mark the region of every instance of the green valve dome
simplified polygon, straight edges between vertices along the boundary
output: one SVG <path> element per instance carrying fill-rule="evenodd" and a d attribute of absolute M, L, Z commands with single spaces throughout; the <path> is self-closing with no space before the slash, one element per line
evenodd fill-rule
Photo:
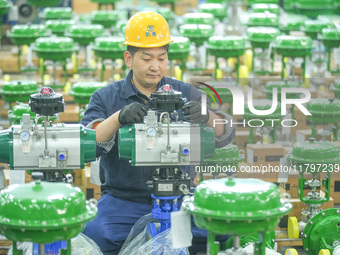
<path fill-rule="evenodd" d="M 284 88 L 300 88 L 300 83 L 293 81 L 270 81 L 266 83 L 267 84 L 263 87 L 263 91 L 266 95 L 267 99 L 271 100 L 272 98 L 272 94 L 273 88 L 277 88 L 277 90 L 278 100 L 281 101 L 281 89 Z M 291 99 L 296 99 L 300 98 L 300 93 L 287 93 L 286 98 Z"/>
<path fill-rule="evenodd" d="M 102 25 L 96 24 L 79 24 L 77 25 L 73 25 L 66 30 L 65 32 L 65 36 L 72 38 L 75 42 L 80 44 L 81 45 L 88 45 L 96 39 L 94 38 L 100 37 L 104 32 L 104 28 Z"/>
<path fill-rule="evenodd" d="M 240 36 L 235 36 L 229 35 L 231 36 L 213 36 L 209 38 L 207 48 L 209 50 L 209 54 L 216 56 L 221 57 L 225 55 L 228 55 L 228 57 L 235 57 L 243 55 L 245 51 L 246 47 L 246 43 L 245 38 L 244 38 Z"/>
<path fill-rule="evenodd" d="M 340 121 L 340 101 L 339 99 L 335 99 L 329 98 L 331 99 L 314 98 L 316 99 L 312 99 L 306 104 L 308 111 L 312 114 L 311 116 L 307 116 L 307 120 L 308 119 L 317 123 L 332 123 Z"/>
<path fill-rule="evenodd" d="M 78 82 L 74 84 L 73 83 L 72 89 L 69 94 L 74 97 L 74 101 L 77 103 L 82 104 L 88 104 L 90 100 L 91 95 L 97 90 L 106 86 L 107 84 L 107 82 Z"/>
<path fill-rule="evenodd" d="M 201 12 L 205 13 L 209 13 L 213 15 L 213 16 L 221 21 L 228 16 L 227 9 L 224 5 L 217 3 L 202 3 L 201 5 L 200 3 L 198 10 Z"/>
<path fill-rule="evenodd" d="M 7 0 L 0 0 L 0 16 L 3 15 L 5 15 L 7 12 L 10 6 Z"/>
<path fill-rule="evenodd" d="M 51 60 L 58 61 L 58 60 L 63 61 L 68 58 L 70 58 L 73 52 L 79 48 L 74 44 L 74 42 L 72 38 L 64 37 L 51 37 L 49 38 L 38 38 L 34 44 L 33 48 L 32 50 L 36 52 L 39 58 L 42 58 L 47 60 Z"/>
<path fill-rule="evenodd" d="M 32 112 L 30 107 L 28 104 L 20 103 L 19 105 L 15 105 L 13 108 L 13 110 L 9 110 L 8 113 L 8 118 L 12 124 L 20 124 L 20 120 L 22 119 L 23 114 L 30 114 L 30 119 L 33 120 L 35 119 L 36 113 Z"/>
<path fill-rule="evenodd" d="M 116 23 L 119 19 L 119 12 L 115 10 L 98 10 L 96 11 L 92 11 L 90 17 L 91 23 L 94 24 L 98 24 L 102 25 L 106 28 L 112 28 L 110 27 L 115 26 Z"/>
<path fill-rule="evenodd" d="M 317 39 L 317 34 L 323 32 L 321 31 L 325 28 L 335 28 L 335 26 L 332 22 L 325 20 L 313 20 L 309 19 L 305 21 L 305 22 L 302 30 L 306 33 L 305 34 L 313 39 Z"/>
<path fill-rule="evenodd" d="M 127 50 L 127 46 L 123 45 L 124 41 L 124 38 L 110 37 L 100 37 L 95 39 L 94 44 L 92 49 L 94 50 L 96 56 L 106 59 L 113 59 L 111 60 L 119 59 L 123 59 L 123 55 L 126 50 Z"/>
<path fill-rule="evenodd" d="M 279 29 L 274 27 L 249 27 L 247 30 L 247 37 L 248 39 L 251 43 L 254 48 L 269 48 L 270 42 L 274 41 L 276 37 L 280 35 L 281 33 Z"/>
<path fill-rule="evenodd" d="M 311 54 L 311 51 L 313 47 L 312 39 L 310 37 L 304 36 L 299 37 L 297 36 L 282 35 L 277 37 L 276 36 L 275 44 L 276 50 L 279 55 L 289 56 L 296 57 L 303 57 Z"/>
<path fill-rule="evenodd" d="M 278 27 L 279 25 L 279 19 L 277 15 L 272 13 L 267 12 L 265 13 L 251 13 L 248 18 L 247 25 L 248 26 L 261 26 Z"/>
<path fill-rule="evenodd" d="M 209 164 L 224 163 L 228 162 L 229 163 L 235 163 L 242 162 L 244 159 L 244 154 L 242 153 L 240 153 L 239 149 L 236 145 L 230 144 L 222 148 L 219 148 L 215 149 L 215 152 L 213 157 L 206 160 L 205 162 Z"/>
<path fill-rule="evenodd" d="M 292 14 L 288 14 L 286 19 L 283 20 L 280 24 L 279 26 L 282 32 L 288 33 L 291 31 L 301 31 L 301 29 L 304 25 L 305 21 L 309 18 L 308 17 L 304 15 Z"/>
<path fill-rule="evenodd" d="M 65 31 L 70 27 L 75 24 L 75 21 L 73 20 L 48 20 L 46 23 L 46 27 L 52 31 L 52 33 L 57 35 L 58 36 L 63 36 Z"/>
<path fill-rule="evenodd" d="M 339 208 L 330 208 L 322 211 L 312 217 L 308 222 L 304 230 L 302 237 L 303 246 L 305 251 L 307 255 L 314 255 L 319 254 L 320 248 L 327 247 L 331 255 L 332 254 L 337 254 L 336 249 L 339 251 L 339 220 L 340 212 Z"/>
<path fill-rule="evenodd" d="M 13 81 L 15 80 L 7 82 L 6 81 L 3 85 L 1 91 L 0 89 L 0 94 L 2 94 L 5 101 L 12 102 L 17 102 L 15 101 L 22 102 L 28 102 L 31 94 L 37 93 L 38 91 L 38 85 L 35 81 L 21 80 Z"/>
<path fill-rule="evenodd" d="M 256 179 L 238 179 L 227 178 L 203 181 L 196 187 L 194 196 L 188 199 L 183 202 L 184 209 L 194 215 L 195 222 L 198 227 L 212 232 L 218 234 L 229 234 L 233 235 L 250 234 L 274 230 L 282 216 L 289 213 L 292 207 L 291 203 L 288 200 L 281 198 L 279 189 L 275 184 Z"/>
<path fill-rule="evenodd" d="M 61 4 L 61 0 L 28 0 L 28 4 L 39 7 L 51 7 L 56 6 Z"/>
<path fill-rule="evenodd" d="M 190 52 L 190 40 L 186 37 L 176 36 L 174 36 L 172 37 L 173 41 L 170 45 L 169 51 L 168 54 L 168 59 L 170 60 L 183 59 L 188 57 Z"/>
<path fill-rule="evenodd" d="M 260 12 L 260 13 L 264 12 L 268 11 L 267 12 L 275 14 L 279 16 L 280 14 L 280 6 L 277 4 L 271 4 L 259 3 L 257 4 L 253 4 L 251 7 L 252 11 L 256 13 L 256 12 Z"/>
<path fill-rule="evenodd" d="M 194 42 L 197 46 L 201 45 L 212 36 L 214 32 L 214 28 L 212 25 L 202 24 L 184 24 L 179 27 L 179 31 L 181 35 L 189 38 L 191 42 Z"/>
<path fill-rule="evenodd" d="M 339 147 L 329 142 L 323 141 L 317 141 L 313 138 L 311 138 L 310 141 L 298 142 L 294 144 L 292 150 L 288 155 L 288 159 L 297 164 L 338 164 L 340 161 L 339 151 Z M 309 168 L 311 172 L 313 169 Z M 323 167 L 319 169 L 322 170 L 323 170 Z M 316 172 L 318 169 L 314 169 Z M 297 169 L 299 170 L 299 166 Z"/>
<path fill-rule="evenodd" d="M 5 235 L 8 239 L 15 241 L 26 241 L 38 243 L 49 243 L 61 240 L 68 240 L 75 236 L 84 229 L 85 223 L 93 219 L 97 213 L 97 209 L 96 205 L 85 200 L 85 196 L 80 189 L 69 184 L 40 182 L 40 180 L 35 180 L 35 182 L 19 185 L 11 185 L 0 192 L 0 225 L 1 233 Z"/>
<path fill-rule="evenodd" d="M 212 15 L 214 14 L 201 12 L 202 13 L 187 13 L 183 15 L 183 24 L 203 24 L 214 25 L 214 16 Z"/>
<path fill-rule="evenodd" d="M 7 33 L 7 37 L 9 37 L 14 44 L 21 45 L 25 45 L 23 44 L 29 45 L 35 41 L 37 39 L 41 37 L 47 37 L 51 35 L 51 31 L 45 26 L 44 25 L 32 24 L 28 24 L 26 25 L 14 25 Z"/>
<path fill-rule="evenodd" d="M 330 86 L 330 90 L 334 91 L 335 98 L 340 99 L 340 79 L 336 79 L 332 85 Z"/>
<path fill-rule="evenodd" d="M 324 28 L 321 33 L 318 39 L 322 41 L 324 45 L 325 46 L 329 48 L 335 48 L 340 47 L 340 30 L 336 28 Z"/>
<path fill-rule="evenodd" d="M 42 12 L 40 16 L 40 18 L 47 20 L 60 19 L 72 19 L 73 17 L 73 13 L 72 8 L 68 7 L 46 7 Z"/>

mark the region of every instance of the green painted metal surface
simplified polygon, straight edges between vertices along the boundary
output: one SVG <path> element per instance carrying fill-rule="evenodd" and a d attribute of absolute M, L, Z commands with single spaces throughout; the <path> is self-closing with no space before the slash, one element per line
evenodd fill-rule
<path fill-rule="evenodd" d="M 94 44 L 92 49 L 94 50 L 96 56 L 100 57 L 104 59 L 113 59 L 111 60 L 119 59 L 123 59 L 123 55 L 126 50 L 127 50 L 127 46 L 123 45 L 124 41 L 124 38 L 110 37 L 100 37 L 95 39 Z"/>
<path fill-rule="evenodd" d="M 228 16 L 227 9 L 225 5 L 217 3 L 203 3 L 199 5 L 198 9 L 200 12 L 209 13 L 213 15 L 213 16 L 221 21 Z"/>
<path fill-rule="evenodd" d="M 119 12 L 115 10 L 98 10 L 96 11 L 92 11 L 90 17 L 91 23 L 94 24 L 98 24 L 102 25 L 106 28 L 110 28 L 114 26 L 119 19 Z"/>
<path fill-rule="evenodd" d="M 44 25 L 32 24 L 25 24 L 21 25 L 14 25 L 7 33 L 7 37 L 9 37 L 14 44 L 21 45 L 29 45 L 34 42 L 40 37 L 46 37 L 51 35 L 51 31 L 45 26 Z"/>
<path fill-rule="evenodd" d="M 285 56 L 298 57 L 304 57 L 310 55 L 313 47 L 311 38 L 306 36 L 296 37 L 298 36 L 280 35 L 282 36 L 277 36 L 275 42 L 275 46 L 277 53 L 277 54 Z"/>
<path fill-rule="evenodd" d="M 72 38 L 64 37 L 51 37 L 49 38 L 38 38 L 34 44 L 32 50 L 35 51 L 39 58 L 43 58 L 45 60 L 64 61 L 68 58 L 70 58 L 73 52 L 79 49 L 78 48 L 74 43 L 74 41 Z"/>
<path fill-rule="evenodd" d="M 248 245 L 250 244 L 254 244 L 259 241 L 259 237 L 257 233 L 252 234 L 243 236 L 240 236 L 240 247 L 244 248 Z M 265 242 L 266 248 L 270 249 L 274 249 L 275 243 L 275 231 L 272 231 L 265 235 L 264 240 L 261 241 L 264 242 Z M 233 237 L 229 237 L 225 245 L 225 248 L 230 249 L 228 248 L 233 248 L 233 242 L 234 238 Z"/>
<path fill-rule="evenodd" d="M 329 142 L 318 141 L 314 141 L 314 138 L 309 141 L 295 143 L 292 150 L 288 155 L 288 159 L 292 161 L 293 165 L 295 165 L 297 170 L 309 172 L 332 172 L 332 166 L 334 171 L 334 164 L 338 164 L 340 162 L 339 149 L 337 146 Z M 320 167 L 314 167 L 319 165 L 317 164 L 321 164 Z"/>
<path fill-rule="evenodd" d="M 80 24 L 76 25 L 73 25 L 68 28 L 65 32 L 65 36 L 68 37 L 72 38 L 75 42 L 80 44 L 81 45 L 88 45 L 92 42 L 97 38 L 103 35 L 104 31 L 104 27 L 102 25 L 96 24 Z"/>
<path fill-rule="evenodd" d="M 84 193 L 80 189 L 69 184 L 59 183 L 51 183 L 37 181 L 21 185 L 12 185 L 2 190 L 0 194 L 0 226 L 1 232 L 9 239 L 13 241 L 27 241 L 39 243 L 49 243 L 61 240 L 68 240 L 75 236 L 84 229 L 85 223 L 93 219 L 97 213 L 97 207 L 92 203 L 86 202 Z"/>
<path fill-rule="evenodd" d="M 273 88 L 277 88 L 277 97 L 278 101 L 281 101 L 281 92 L 282 88 L 300 88 L 301 84 L 297 82 L 291 81 L 268 81 L 263 88 L 263 91 L 266 95 L 267 99 L 272 100 L 273 92 Z M 287 93 L 286 96 L 287 99 L 295 99 L 300 98 L 300 93 Z"/>
<path fill-rule="evenodd" d="M 222 148 L 216 148 L 214 152 L 214 156 L 206 160 L 205 159 L 205 164 L 214 166 L 219 165 L 226 167 L 224 166 L 233 166 L 237 167 L 240 162 L 244 161 L 244 154 L 240 152 L 237 146 L 235 145 L 230 144 Z"/>
<path fill-rule="evenodd" d="M 179 32 L 182 36 L 187 37 L 188 37 L 190 41 L 195 43 L 197 47 L 198 46 L 203 45 L 203 43 L 209 39 L 213 34 L 214 32 L 214 28 L 212 25 L 202 24 L 184 24 L 179 27 Z"/>
<path fill-rule="evenodd" d="M 33 120 L 35 119 L 36 113 L 32 112 L 30 107 L 28 104 L 20 103 L 19 105 L 15 105 L 13 108 L 13 110 L 9 110 L 8 113 L 8 118 L 10 122 L 10 124 L 20 124 L 20 120 L 22 119 L 23 114 L 30 114 L 30 119 Z"/>
<path fill-rule="evenodd" d="M 45 25 L 46 25 L 46 27 L 52 31 L 52 33 L 57 35 L 58 36 L 64 36 L 64 32 L 70 27 L 75 24 L 75 21 L 73 20 L 48 20 Z"/>
<path fill-rule="evenodd" d="M 0 162 L 10 164 L 14 163 L 13 162 L 13 133 L 11 129 L 7 129 L 7 130 L 0 131 Z"/>
<path fill-rule="evenodd" d="M 332 22 L 325 20 L 313 20 L 309 19 L 305 21 L 302 31 L 304 31 L 306 35 L 312 38 L 313 39 L 317 39 L 318 32 L 319 33 L 321 33 L 324 28 L 335 28 L 335 26 Z"/>
<path fill-rule="evenodd" d="M 119 158 L 125 160 L 130 160 L 135 154 L 135 128 L 133 127 L 127 127 L 119 129 L 118 144 Z"/>
<path fill-rule="evenodd" d="M 85 168 L 85 163 L 91 162 L 96 160 L 96 135 L 95 130 L 86 128 L 85 129 L 82 125 L 80 128 L 80 139 L 81 145 L 80 143 L 81 163 L 81 168 Z"/>
<path fill-rule="evenodd" d="M 275 14 L 279 16 L 280 14 L 280 6 L 277 4 L 271 4 L 260 3 L 256 4 L 253 4 L 251 7 L 252 11 L 256 13 L 257 12 L 261 12 L 259 13 L 266 12 L 267 12 Z"/>
<path fill-rule="evenodd" d="M 335 98 L 340 99 L 340 79 L 336 79 L 332 85 L 331 83 L 330 90 L 332 90 L 334 92 Z"/>
<path fill-rule="evenodd" d="M 279 25 L 279 19 L 278 15 L 271 13 L 268 12 L 264 13 L 257 13 L 253 12 L 255 13 L 250 13 L 246 25 L 250 27 L 251 26 L 259 26 L 278 27 Z"/>
<path fill-rule="evenodd" d="M 336 28 L 324 28 L 321 33 L 318 37 L 318 39 L 322 41 L 325 47 L 331 48 L 335 48 L 340 47 L 340 30 Z"/>
<path fill-rule="evenodd" d="M 332 123 L 339 122 L 340 120 L 340 100 L 338 99 L 332 100 L 334 99 L 315 98 L 308 101 L 306 105 L 308 110 L 312 115 L 307 116 L 307 120 L 311 120 L 312 122 L 321 123 Z"/>
<path fill-rule="evenodd" d="M 291 31 L 301 31 L 301 29 L 308 17 L 304 15 L 294 14 L 288 14 L 286 19 L 282 22 L 281 22 L 279 26 L 281 31 L 282 31 L 288 34 Z"/>
<path fill-rule="evenodd" d="M 327 249 L 332 254 L 334 250 L 339 244 L 339 226 L 340 210 L 337 208 L 332 208 L 324 210 L 313 216 L 313 218 L 309 220 L 304 230 L 302 237 L 303 247 L 307 255 L 318 255 L 321 249 Z"/>
<path fill-rule="evenodd" d="M 210 54 L 214 56 L 221 57 L 238 57 L 244 54 L 246 47 L 246 43 L 245 38 L 244 38 L 240 36 L 233 36 L 229 35 L 231 36 L 213 36 L 209 38 L 207 48 Z"/>
<path fill-rule="evenodd" d="M 189 38 L 185 37 L 178 36 L 174 36 L 172 37 L 173 41 L 170 45 L 170 47 L 168 53 L 168 59 L 171 60 L 184 59 L 186 60 L 189 55 L 190 51 L 190 42 Z"/>
<path fill-rule="evenodd" d="M 28 0 L 27 2 L 31 5 L 33 5 L 39 7 L 52 7 L 58 5 L 62 4 L 61 3 L 61 0 Z"/>
<path fill-rule="evenodd" d="M 250 42 L 253 48 L 269 48 L 270 43 L 274 41 L 276 37 L 280 35 L 281 33 L 279 29 L 278 28 L 270 27 L 249 27 L 246 32 L 247 36 L 247 38 Z"/>
<path fill-rule="evenodd" d="M 281 198 L 279 189 L 275 184 L 256 179 L 236 179 L 228 178 L 204 181 L 197 186 L 195 190 L 194 196 L 183 202 L 184 209 L 194 215 L 195 222 L 198 227 L 212 232 L 216 234 L 225 234 L 238 235 L 251 234 L 261 232 L 266 232 L 274 230 L 281 217 L 286 214 L 291 210 L 292 206 L 290 202 Z"/>
<path fill-rule="evenodd" d="M 81 104 L 88 104 L 90 100 L 91 95 L 97 90 L 106 86 L 107 84 L 107 82 L 98 82 L 92 81 L 94 82 L 80 82 L 74 83 L 71 90 L 69 94 L 73 96 L 75 102 Z"/>
<path fill-rule="evenodd" d="M 0 0 L 0 16 L 3 15 L 4 15 L 8 12 L 9 6 L 10 8 L 8 1 L 6 0 Z"/>
<path fill-rule="evenodd" d="M 201 13 L 187 13 L 183 15 L 183 24 L 201 24 L 214 25 L 214 18 L 213 14 L 209 13 L 199 12 Z"/>
<path fill-rule="evenodd" d="M 1 90 L 0 89 L 0 94 L 2 94 L 5 101 L 12 102 L 17 102 L 15 101 L 22 102 L 28 102 L 31 94 L 37 93 L 38 91 L 38 85 L 36 82 L 27 80 L 22 80 L 16 81 L 18 80 L 12 80 L 14 81 L 4 82 L 4 83 Z"/>
<path fill-rule="evenodd" d="M 71 7 L 47 7 L 41 12 L 40 17 L 42 19 L 48 20 L 61 19 L 72 19 L 73 17 L 73 11 Z"/>

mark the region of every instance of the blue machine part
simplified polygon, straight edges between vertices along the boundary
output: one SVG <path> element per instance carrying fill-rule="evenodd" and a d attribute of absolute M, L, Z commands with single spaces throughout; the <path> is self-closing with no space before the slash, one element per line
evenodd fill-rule
<path fill-rule="evenodd" d="M 67 248 L 67 241 L 60 241 L 52 243 L 48 244 L 45 244 L 45 254 L 52 255 L 60 255 L 62 254 L 61 250 L 66 250 Z M 39 245 L 35 243 L 33 245 L 33 255 L 39 255 Z"/>

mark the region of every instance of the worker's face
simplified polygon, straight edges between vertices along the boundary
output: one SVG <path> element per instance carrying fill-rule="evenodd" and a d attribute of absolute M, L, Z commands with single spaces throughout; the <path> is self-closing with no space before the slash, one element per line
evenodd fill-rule
<path fill-rule="evenodd" d="M 133 79 L 135 83 L 145 88 L 157 86 L 160 81 L 164 75 L 167 67 L 168 61 L 167 50 L 161 47 L 156 48 L 143 48 L 137 51 L 133 57 L 131 55 L 128 51 L 124 55 L 127 66 L 133 70 Z"/>

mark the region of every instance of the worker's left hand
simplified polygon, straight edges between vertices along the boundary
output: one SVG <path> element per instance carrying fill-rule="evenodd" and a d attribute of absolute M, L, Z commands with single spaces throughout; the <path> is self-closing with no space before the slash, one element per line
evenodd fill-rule
<path fill-rule="evenodd" d="M 206 115 L 202 115 L 201 111 L 201 103 L 197 101 L 189 101 L 189 102 L 183 105 L 182 109 L 183 119 L 192 123 L 202 123 L 202 124 L 206 123 L 209 119 L 209 112 L 207 109 L 207 113 Z"/>

